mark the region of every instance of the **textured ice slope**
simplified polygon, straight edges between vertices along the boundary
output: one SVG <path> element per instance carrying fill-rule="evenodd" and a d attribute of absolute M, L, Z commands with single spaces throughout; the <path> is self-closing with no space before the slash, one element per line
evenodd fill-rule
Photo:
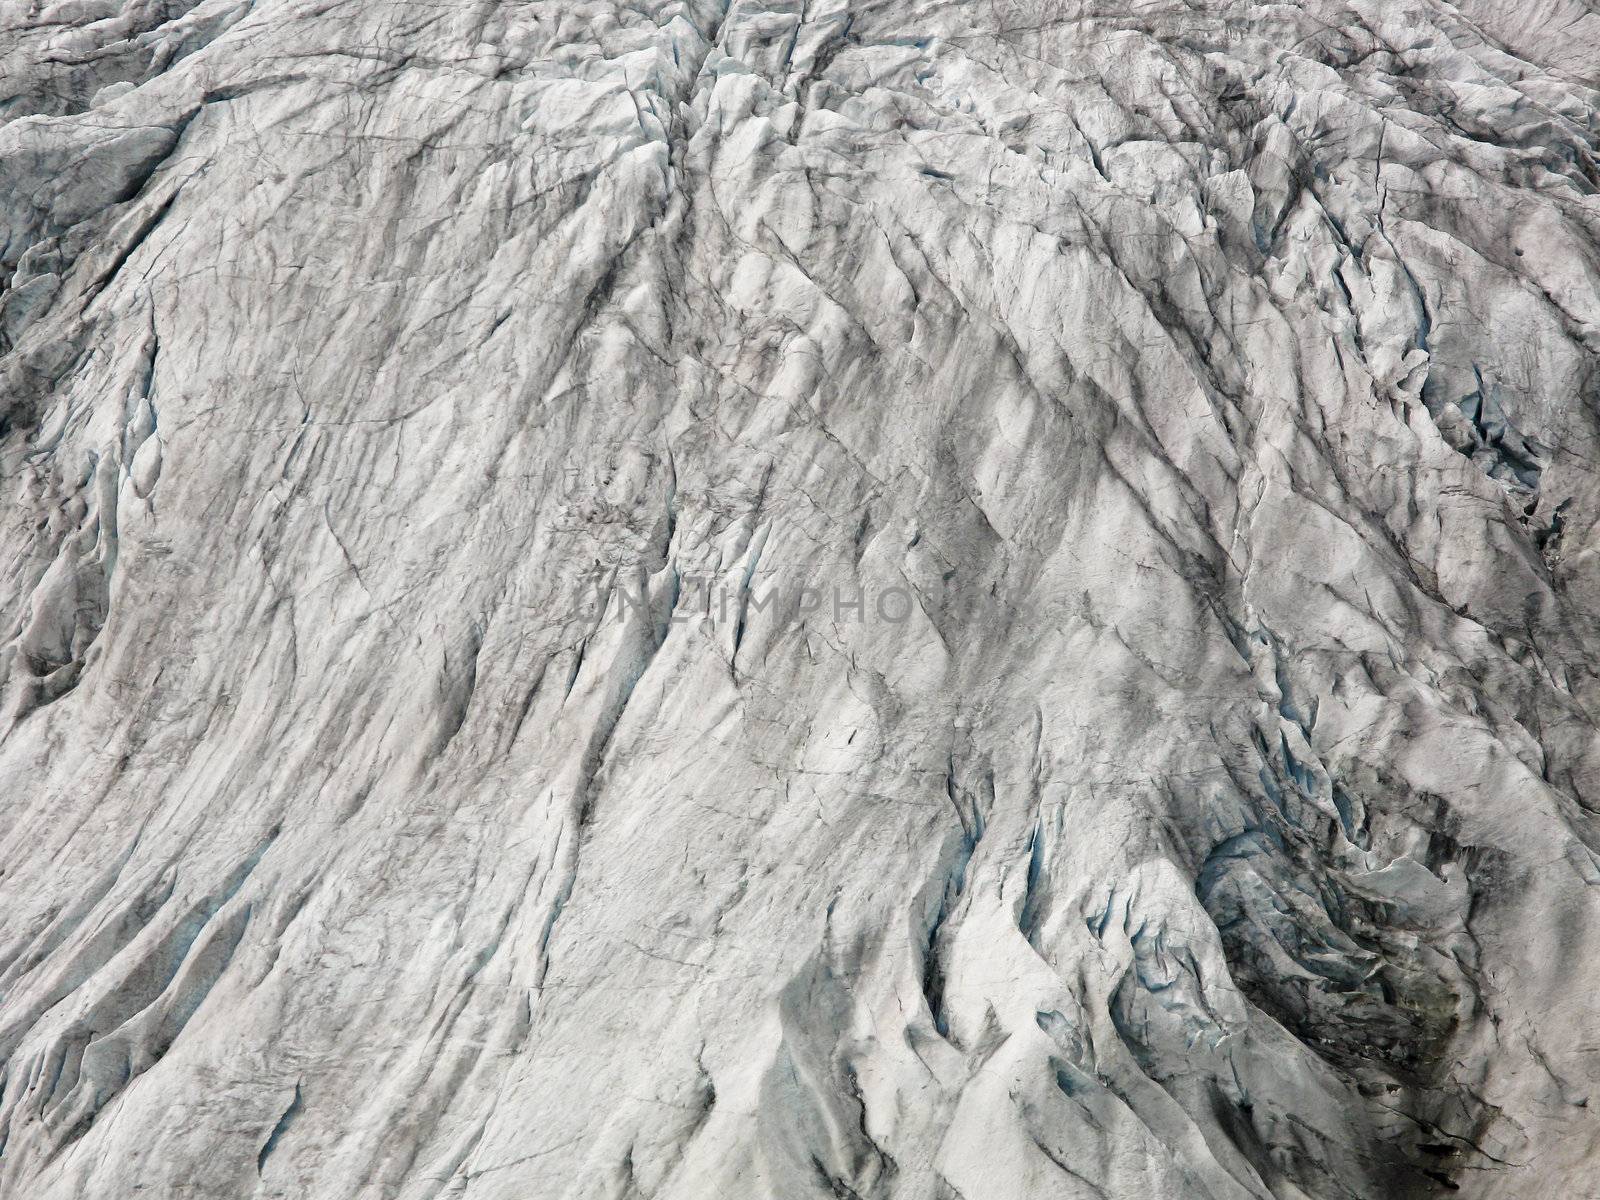
<path fill-rule="evenodd" d="M 0 27 L 0 1197 L 484 1200 L 1402 1200 L 1423 1196 L 1580 1200 L 1600 1191 L 1600 19 L 1588 0 L 918 3 L 299 0 L 7 0 Z"/>

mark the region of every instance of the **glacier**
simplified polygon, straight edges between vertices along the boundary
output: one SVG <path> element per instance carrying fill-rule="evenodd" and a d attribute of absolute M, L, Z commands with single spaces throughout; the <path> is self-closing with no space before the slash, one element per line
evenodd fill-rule
<path fill-rule="evenodd" d="M 0 1195 L 10 1200 L 1372 1200 L 1598 1198 L 1600 1193 L 1600 308 L 1600 12 L 1590 0 L 454 0 L 9 0 L 0 18 Z"/>

